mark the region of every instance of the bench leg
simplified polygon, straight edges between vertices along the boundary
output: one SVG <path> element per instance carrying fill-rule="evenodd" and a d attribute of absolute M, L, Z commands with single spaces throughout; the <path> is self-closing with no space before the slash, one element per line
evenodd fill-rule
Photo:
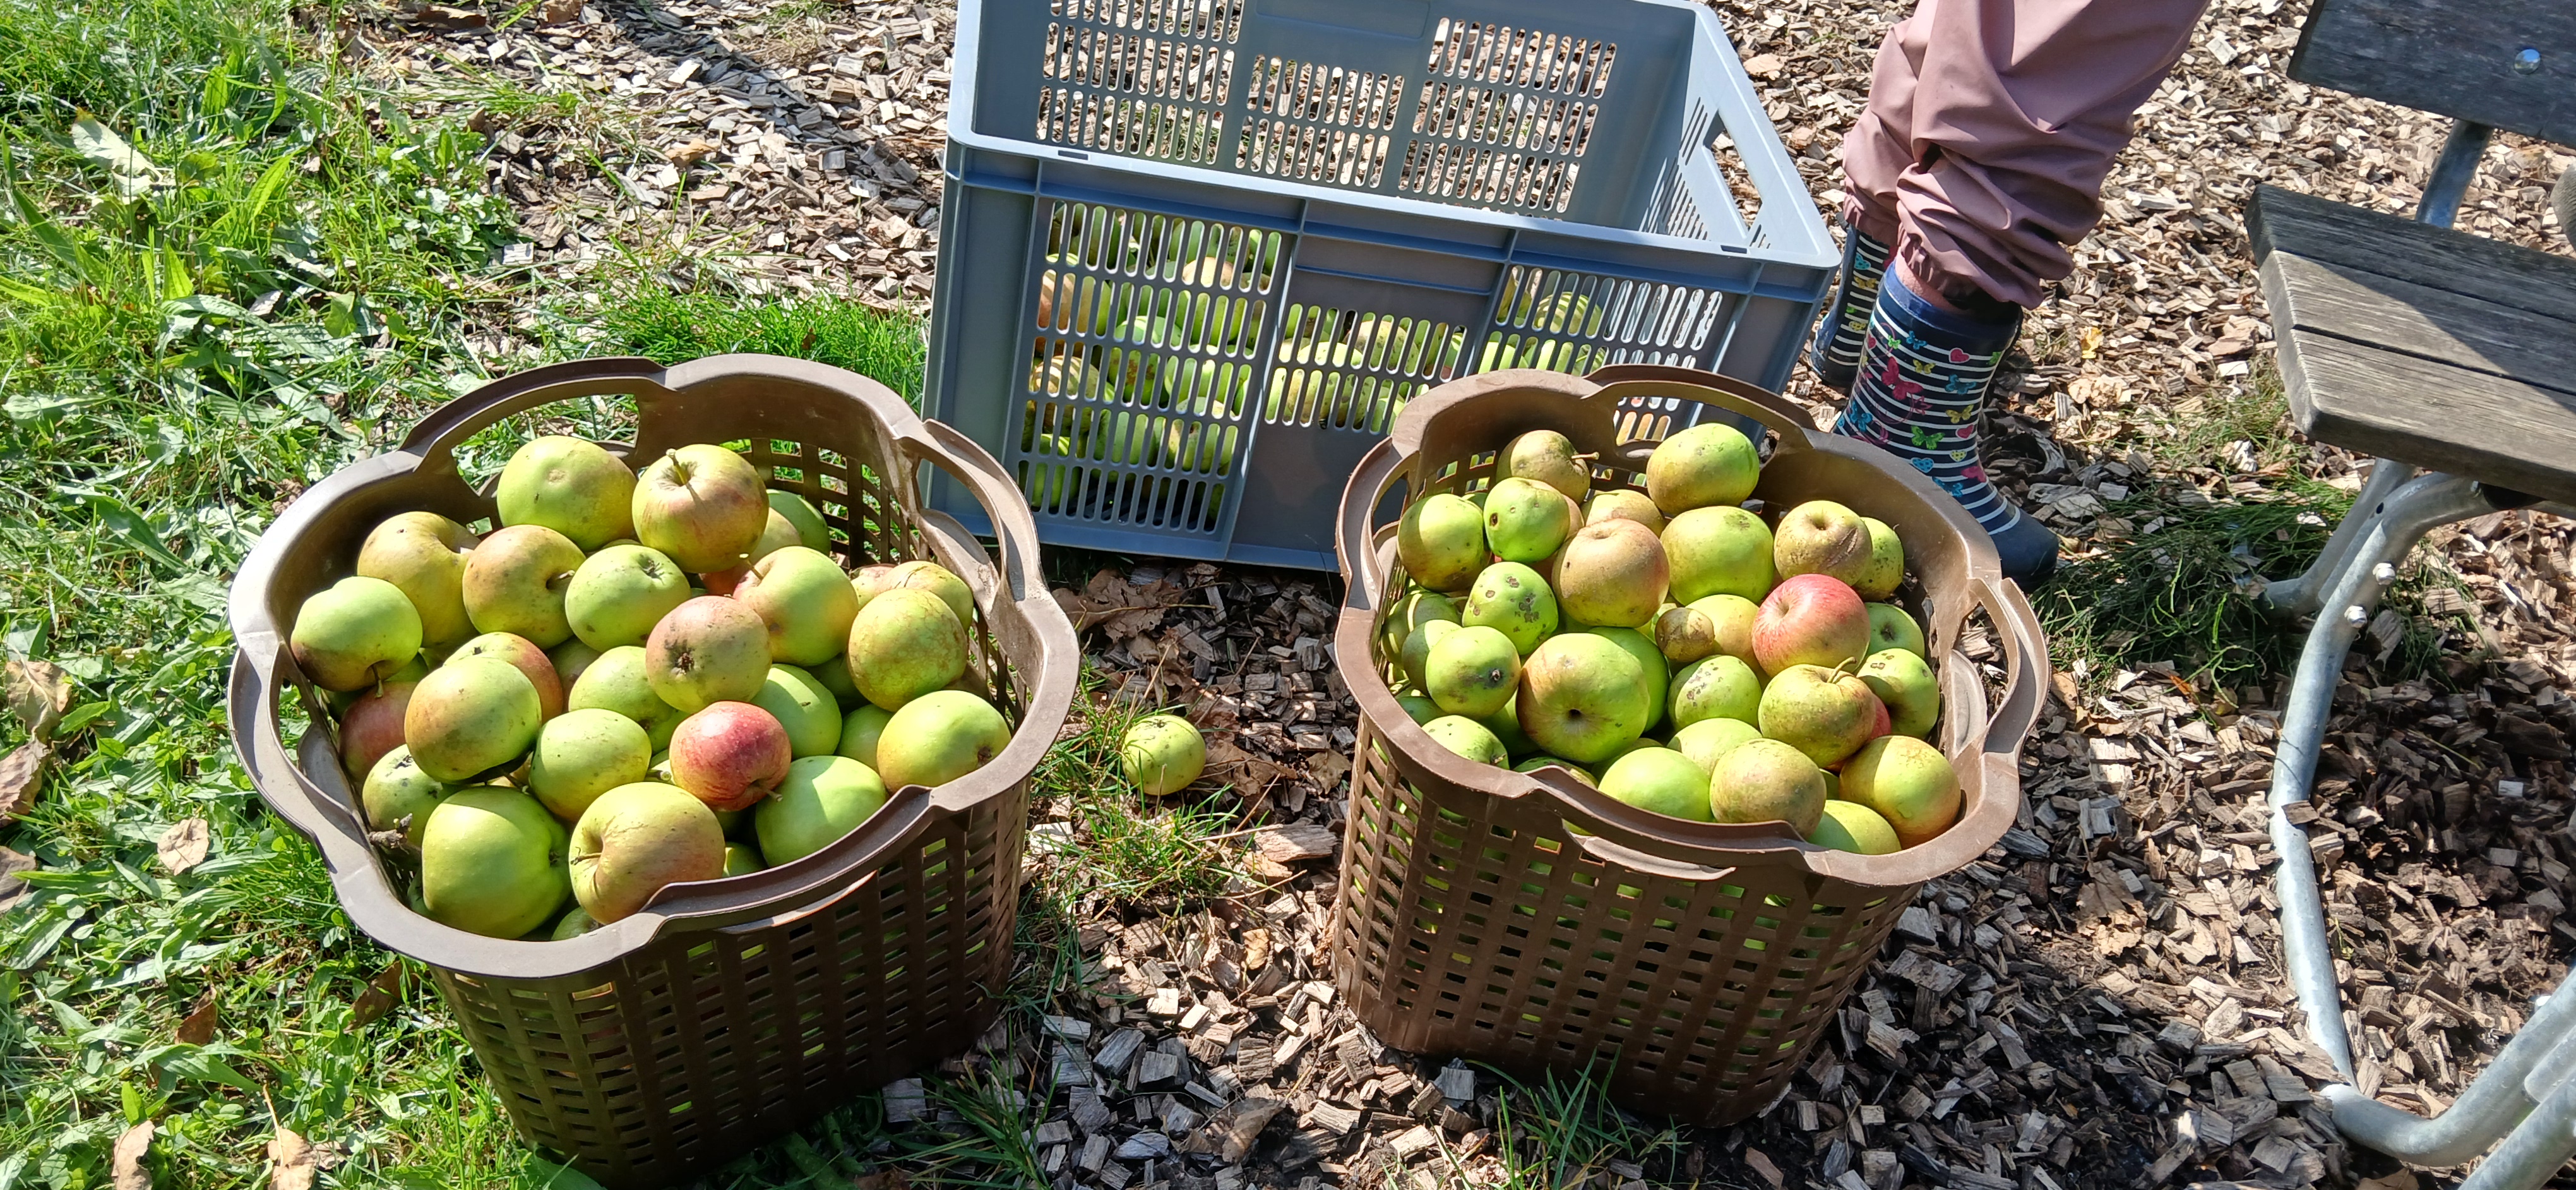
<path fill-rule="evenodd" d="M 2276 883 L 2286 964 L 2312 1036 L 2348 1080 L 2353 1066 L 2315 870 L 2305 830 L 2289 818 L 2289 807 L 2308 800 L 2324 731 L 2343 661 L 2394 572 L 2394 566 L 2430 528 L 2496 510 L 2473 480 L 2429 473 L 2409 481 L 2370 508 L 2360 533 L 2336 571 L 2321 577 L 2327 591 L 2300 658 L 2276 746 L 2276 762 L 2270 794 L 2270 832 L 2277 855 Z"/>
<path fill-rule="evenodd" d="M 2311 567 L 2301 575 L 2265 585 L 2261 597 L 2283 618 L 2300 619 L 2315 614 L 2330 586 L 2374 517 L 2383 511 L 2388 497 L 2419 473 L 2413 466 L 2383 458 L 2376 460 L 2354 502 Z"/>
<path fill-rule="evenodd" d="M 2576 1037 L 2576 976 L 2555 994 L 2544 998 L 2533 1016 L 2451 1106 L 2431 1119 L 2368 1098 L 2349 1085 L 2328 1086 L 2323 1092 L 2339 1129 L 2361 1144 L 2416 1165 L 2438 1167 L 2462 1164 L 2480 1154 L 2518 1124 L 2527 1129 L 2546 1122 L 2532 1115 L 2536 1091 L 2553 1099 L 2565 1088 L 2553 1088 L 2549 1074 L 2564 1072 L 2571 1055 L 2559 1052 Z M 2563 1120 L 2556 1131 L 2575 1145 L 2576 1136 Z M 2498 1185 L 2521 1186 L 2527 1182 L 2505 1182 Z"/>

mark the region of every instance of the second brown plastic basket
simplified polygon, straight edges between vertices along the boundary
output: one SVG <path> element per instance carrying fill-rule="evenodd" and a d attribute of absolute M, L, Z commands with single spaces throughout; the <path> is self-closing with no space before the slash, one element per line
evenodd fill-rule
<path fill-rule="evenodd" d="M 1347 593 L 1334 648 L 1361 711 L 1343 870 L 1330 939 L 1337 982 L 1359 1018 L 1385 1043 L 1426 1054 L 1463 1056 L 1524 1074 L 1592 1068 L 1629 1109 L 1701 1123 L 1729 1124 L 1777 1098 L 1921 884 L 1976 860 L 2014 823 L 2020 798 L 2016 755 L 2041 703 L 2047 656 L 2035 618 L 1971 518 L 1935 486 L 1875 447 L 1805 429 L 1805 419 L 1775 394 L 1690 369 L 1629 365 L 1577 377 L 1525 370 L 1489 373 L 1438 387 L 1412 403 L 1345 489 L 1338 532 Z M 1675 426 L 1672 416 L 1618 411 L 1623 397 L 1699 403 L 1759 419 L 1775 436 L 1755 497 L 1772 509 L 1829 498 L 1891 523 L 1902 540 L 1946 704 L 1938 742 L 1960 773 L 1963 818 L 1935 840 L 1886 856 L 1819 849 L 1789 833 L 1785 824 L 1703 825 L 1636 810 L 1552 769 L 1535 776 L 1475 763 L 1444 749 L 1405 713 L 1388 685 L 1379 629 L 1404 580 L 1390 526 L 1372 521 L 1385 496 L 1474 491 L 1491 481 L 1494 452 L 1527 429 L 1554 428 L 1597 457 L 1595 486 L 1640 487 L 1646 455 Z M 1984 676 L 1957 648 L 1965 619 L 1982 608 L 2007 658 L 2002 692 L 1990 710 Z"/>
<path fill-rule="evenodd" d="M 238 644 L 228 707 L 237 750 L 264 800 L 317 843 L 350 921 L 384 946 L 424 962 L 521 1135 L 611 1187 L 656 1187 L 687 1181 L 861 1093 L 964 1050 L 992 1023 L 1010 967 L 1029 778 L 1067 716 L 1077 684 L 1079 651 L 1069 622 L 1046 591 L 1026 502 L 988 454 L 943 424 L 923 421 L 886 387 L 844 370 L 780 357 L 732 354 L 663 369 L 647 359 L 594 359 L 541 368 L 495 381 L 431 413 L 395 451 L 354 464 L 299 496 L 262 539 L 233 585 L 230 614 Z M 939 788 L 904 787 L 861 829 L 815 854 L 745 877 L 665 888 L 642 912 L 565 942 L 527 942 L 468 935 L 412 912 L 367 839 L 329 724 L 286 647 L 286 629 L 304 597 L 349 573 L 366 531 L 397 511 L 434 510 L 473 527 L 493 517 L 493 502 L 459 475 L 455 448 L 498 419 L 556 401 L 629 395 L 638 411 L 635 442 L 610 449 L 636 460 L 694 442 L 738 442 L 775 489 L 799 492 L 823 511 L 845 565 L 932 558 L 964 577 L 974 592 L 973 668 L 1016 722 L 1010 747 L 983 768 Z M 923 465 L 939 469 L 974 493 L 998 527 L 999 567 L 955 521 L 919 503 Z M 281 725 L 281 696 L 300 696 L 310 725 L 290 754 Z"/>

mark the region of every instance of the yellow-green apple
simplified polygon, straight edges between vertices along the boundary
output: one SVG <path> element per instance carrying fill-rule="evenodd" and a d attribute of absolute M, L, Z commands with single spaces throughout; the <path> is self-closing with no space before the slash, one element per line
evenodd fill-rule
<path fill-rule="evenodd" d="M 745 810 L 766 796 L 785 776 L 794 757 L 787 733 L 775 717 L 749 702 L 718 701 L 688 716 L 676 727 L 669 749 L 674 783 L 717 810 Z"/>
<path fill-rule="evenodd" d="M 1921 738 L 1927 735 L 1937 723 L 1941 705 L 1938 682 L 1928 663 L 1918 654 L 1902 649 L 1888 649 L 1872 654 L 1859 670 L 1859 676 L 1887 708 L 1891 733 Z"/>
<path fill-rule="evenodd" d="M 1631 520 L 1660 535 L 1666 526 L 1666 518 L 1646 493 L 1624 488 L 1610 488 L 1593 494 L 1587 507 L 1585 524 L 1594 524 L 1613 519 Z"/>
<path fill-rule="evenodd" d="M 839 755 L 798 758 L 773 796 L 753 810 L 753 826 L 763 860 L 781 866 L 817 852 L 848 835 L 885 805 L 890 792 L 878 774 L 860 762 Z"/>
<path fill-rule="evenodd" d="M 572 828 L 570 845 L 571 889 L 584 910 L 602 924 L 614 923 L 641 909 L 652 897 L 668 885 L 721 878 L 726 840 L 713 810 L 683 789 L 659 782 L 640 782 L 615 788 L 596 798 Z"/>
<path fill-rule="evenodd" d="M 843 717 L 833 696 L 813 675 L 800 667 L 773 664 L 759 694 L 751 701 L 776 718 L 789 737 L 793 754 L 797 758 L 832 754 L 840 741 Z"/>
<path fill-rule="evenodd" d="M 1432 591 L 1455 592 L 1466 590 L 1486 563 L 1487 551 L 1482 510 L 1465 498 L 1437 492 L 1409 506 L 1398 523 L 1398 555 L 1411 579 Z"/>
<path fill-rule="evenodd" d="M 733 591 L 732 597 L 754 611 L 767 626 L 771 659 L 801 666 L 821 664 L 845 653 L 850 626 L 860 607 L 846 574 L 826 555 L 800 545 L 790 545 L 759 559 Z"/>
<path fill-rule="evenodd" d="M 1844 581 L 1820 574 L 1805 574 L 1786 579 L 1763 601 L 1751 638 L 1756 661 L 1766 674 L 1777 675 L 1799 664 L 1853 670 L 1866 658 L 1871 626 L 1863 602 Z"/>
<path fill-rule="evenodd" d="M 1941 834 L 1958 818 L 1962 801 L 1957 775 L 1947 758 L 1934 746 L 1910 736 L 1888 735 L 1872 741 L 1842 766 L 1840 786 L 1842 797 L 1876 811 L 1893 826 L 1900 841 L 1909 848 Z"/>
<path fill-rule="evenodd" d="M 1503 477 L 1523 478 L 1550 485 L 1577 502 L 1583 500 L 1590 489 L 1589 456 L 1579 455 L 1568 437 L 1555 430 L 1539 429 L 1525 432 L 1512 439 L 1499 454 L 1496 463 L 1496 475 Z"/>
<path fill-rule="evenodd" d="M 584 551 L 594 551 L 612 540 L 632 536 L 631 503 L 636 475 L 622 462 L 596 443 L 565 436 L 538 436 L 515 452 L 499 476 L 494 493 L 502 525 L 541 525 L 563 534 Z"/>
<path fill-rule="evenodd" d="M 1890 721 L 1887 711 L 1866 683 L 1848 672 L 1809 665 L 1792 665 L 1777 675 L 1763 688 L 1755 722 L 1764 735 L 1795 747 L 1821 767 L 1838 764 L 1874 738 L 1888 733 Z"/>
<path fill-rule="evenodd" d="M 1709 798 L 1714 821 L 1729 823 L 1785 822 L 1803 838 L 1814 828 L 1828 799 L 1825 778 L 1821 768 L 1799 749 L 1776 739 L 1761 738 L 1744 742 L 1720 755 L 1709 773 Z"/>
<path fill-rule="evenodd" d="M 1651 638 L 1639 629 L 1616 627 L 1590 627 L 1581 631 L 1610 640 L 1637 661 L 1643 674 L 1650 709 L 1644 731 L 1652 731 L 1666 719 L 1673 672 Z"/>
<path fill-rule="evenodd" d="M 366 774 L 361 790 L 361 805 L 370 830 L 380 832 L 403 829 L 405 844 L 417 850 L 429 811 L 453 789 L 422 772 L 405 748 L 398 746 L 380 757 Z"/>
<path fill-rule="evenodd" d="M 602 549 L 581 563 L 565 592 L 565 612 L 571 630 L 579 640 L 597 650 L 644 643 L 655 624 L 691 597 L 688 576 L 676 563 L 658 551 L 636 544 L 619 544 Z"/>
<path fill-rule="evenodd" d="M 1434 620 L 1425 623 L 1407 637 L 1397 658 L 1409 686 L 1427 691 L 1430 651 L 1449 636 L 1460 630 L 1462 624 L 1446 621 Z"/>
<path fill-rule="evenodd" d="M 352 575 L 307 598 L 299 607 L 290 635 L 292 655 L 308 680 L 329 691 L 353 691 L 368 687 L 398 671 L 420 652 L 423 643 L 422 622 L 416 609 L 400 589 L 381 579 Z"/>
<path fill-rule="evenodd" d="M 637 540 L 661 552 L 690 573 L 703 574 L 742 565 L 767 524 L 769 511 L 764 484 L 758 470 L 736 453 L 719 445 L 697 444 L 670 450 L 644 467 L 637 478 L 630 509 Z"/>
<path fill-rule="evenodd" d="M 1738 719 L 1723 717 L 1703 719 L 1676 729 L 1669 745 L 1698 764 L 1704 772 L 1713 771 L 1716 761 L 1727 752 L 1742 744 L 1762 737 L 1753 723 Z"/>
<path fill-rule="evenodd" d="M 1878 601 L 1890 598 L 1903 581 L 1905 558 L 1902 543 L 1892 526 L 1882 520 L 1864 516 L 1861 520 L 1869 535 L 1870 543 L 1869 561 L 1853 585 L 1865 600 Z"/>
<path fill-rule="evenodd" d="M 1690 604 L 1691 608 L 1708 616 L 1714 627 L 1717 652 L 1736 657 L 1758 670 L 1759 662 L 1753 648 L 1753 633 L 1760 614 L 1759 603 L 1730 593 L 1705 597 Z"/>
<path fill-rule="evenodd" d="M 525 638 L 507 632 L 492 632 L 473 637 L 462 644 L 447 658 L 450 665 L 457 660 L 480 657 L 507 662 L 527 677 L 538 694 L 542 719 L 550 720 L 563 712 L 566 706 L 564 686 L 547 652 Z"/>
<path fill-rule="evenodd" d="M 971 590 L 963 579 L 937 562 L 925 560 L 915 560 L 898 564 L 894 569 L 893 579 L 896 586 L 928 591 L 946 603 L 962 624 L 973 624 L 975 616 L 975 609 Z"/>
<path fill-rule="evenodd" d="M 862 608 L 876 595 L 900 585 L 896 580 L 894 565 L 872 564 L 863 567 L 852 574 L 850 582 Z"/>
<path fill-rule="evenodd" d="M 1714 594 L 1730 594 L 1759 602 L 1775 584 L 1772 532 L 1756 514 L 1732 505 L 1689 509 L 1671 518 L 1660 537 L 1668 559 L 1670 597 L 1677 603 L 1690 604 Z"/>
<path fill-rule="evenodd" d="M 963 691 L 939 690 L 926 693 L 896 708 L 878 742 L 876 771 L 891 791 L 911 785 L 939 786 L 974 772 L 1009 747 L 1012 729 L 999 711 L 984 699 Z"/>
<path fill-rule="evenodd" d="M 553 647 L 573 635 L 564 608 L 565 592 L 584 559 L 579 547 L 557 531 L 536 524 L 504 527 L 484 539 L 468 557 L 462 581 L 462 598 L 476 632 L 509 632 L 526 638 L 543 648 Z"/>
<path fill-rule="evenodd" d="M 742 581 L 749 575 L 752 563 L 747 561 L 742 565 L 696 576 L 699 583 L 694 593 L 729 597 L 735 594 Z"/>
<path fill-rule="evenodd" d="M 871 703 L 861 702 L 843 716 L 836 754 L 855 759 L 875 770 L 879 745 L 886 724 L 891 718 L 892 713 Z"/>
<path fill-rule="evenodd" d="M 460 783 L 513 764 L 529 750 L 543 721 L 539 692 L 525 674 L 508 662 L 480 657 L 453 661 L 427 674 L 416 688 L 405 713 L 405 742 L 416 762 L 430 776 L 443 782 Z"/>
<path fill-rule="evenodd" d="M 1681 753 L 1665 747 L 1647 746 L 1621 754 L 1600 776 L 1600 791 L 1626 804 L 1660 814 L 1693 821 L 1711 821 L 1708 773 Z"/>
<path fill-rule="evenodd" d="M 1893 827 L 1873 810 L 1850 801 L 1828 798 L 1818 825 L 1806 834 L 1807 841 L 1826 848 L 1867 855 L 1888 854 L 1900 850 L 1902 845 Z"/>
<path fill-rule="evenodd" d="M 1654 533 L 1634 521 L 1615 519 L 1576 530 L 1556 557 L 1551 584 L 1564 618 L 1585 625 L 1632 628 L 1650 624 L 1664 600 L 1670 576 L 1664 548 Z"/>
<path fill-rule="evenodd" d="M 1555 634 L 1559 625 L 1559 608 L 1553 593 L 1536 570 L 1520 562 L 1503 561 L 1489 566 L 1477 575 L 1461 613 L 1462 625 L 1493 627 L 1511 639 L 1517 651 L 1526 659 L 1540 642 Z"/>
<path fill-rule="evenodd" d="M 755 845 L 729 841 L 725 853 L 725 861 L 721 875 L 727 878 L 744 875 L 763 870 L 768 866 L 760 849 Z"/>
<path fill-rule="evenodd" d="M 1508 765 L 1508 751 L 1489 729 L 1473 719 L 1455 715 L 1443 715 L 1423 724 L 1423 729 L 1433 740 L 1454 753 L 1474 762 L 1497 766 Z"/>
<path fill-rule="evenodd" d="M 1759 479 L 1760 462 L 1754 445 L 1742 432 L 1720 422 L 1690 427 L 1665 439 L 1650 454 L 1646 471 L 1647 492 L 1667 518 L 1694 508 L 1739 505 L 1751 495 Z"/>
<path fill-rule="evenodd" d="M 795 531 L 796 543 L 811 549 L 828 553 L 832 545 L 827 524 L 819 510 L 803 496 L 794 492 L 773 489 L 767 492 L 766 497 L 772 511 L 785 519 Z"/>
<path fill-rule="evenodd" d="M 1902 607 L 1887 603 L 1869 603 L 1866 609 L 1871 628 L 1869 651 L 1873 654 L 1889 649 L 1902 649 L 1929 659 L 1925 637 L 1918 623 Z"/>
<path fill-rule="evenodd" d="M 612 788 L 644 780 L 653 752 L 647 732 L 633 720 L 611 711 L 593 708 L 569 711 L 544 725 L 532 752 L 527 772 L 527 788 L 550 812 L 567 821 L 577 820 L 592 801 Z"/>
<path fill-rule="evenodd" d="M 358 697 L 340 714 L 339 747 L 344 772 L 354 779 L 363 778 L 384 755 L 402 746 L 404 717 L 418 679 L 383 682 Z"/>
<path fill-rule="evenodd" d="M 767 625 L 758 614 L 738 601 L 718 596 L 699 596 L 683 602 L 654 626 L 645 643 L 647 681 L 664 702 L 690 713 L 719 702 L 750 702 L 765 683 L 771 662 Z"/>
<path fill-rule="evenodd" d="M 1519 677 L 1520 657 L 1510 638 L 1490 627 L 1467 626 L 1445 634 L 1429 649 L 1422 688 L 1445 713 L 1480 718 L 1493 714 L 1512 698 Z"/>
<path fill-rule="evenodd" d="M 1457 601 L 1439 592 L 1416 588 L 1407 592 L 1390 610 L 1382 629 L 1381 643 L 1387 656 L 1399 656 L 1410 637 L 1426 623 L 1435 622 L 1461 623 Z"/>
<path fill-rule="evenodd" d="M 1496 482 L 1486 494 L 1484 505 L 1484 536 L 1492 554 L 1507 561 L 1527 564 L 1541 562 L 1562 547 L 1572 529 L 1568 500 L 1554 488 L 1532 480 L 1508 478 Z"/>
<path fill-rule="evenodd" d="M 564 828 L 525 792 L 498 786 L 480 786 L 456 791 L 437 803 L 420 833 L 422 905 L 429 917 L 453 928 L 492 937 L 517 938 L 552 920 L 568 895 Z"/>
<path fill-rule="evenodd" d="M 1598 787 L 1598 780 L 1587 768 L 1559 758 L 1542 754 L 1524 759 L 1512 766 L 1515 772 L 1533 773 L 1542 768 L 1553 766 L 1561 768 L 1585 785 Z"/>
<path fill-rule="evenodd" d="M 1441 717 L 1444 713 L 1437 704 L 1425 695 L 1413 694 L 1401 694 L 1396 697 L 1400 707 L 1412 721 L 1418 724 L 1427 724 L 1430 720 Z"/>
<path fill-rule="evenodd" d="M 600 923 L 576 903 L 561 915 L 549 931 L 548 941 L 565 941 L 597 929 Z"/>
<path fill-rule="evenodd" d="M 462 582 L 468 555 L 478 539 L 456 522 L 433 512 L 401 513 L 377 525 L 362 542 L 354 573 L 391 582 L 410 600 L 421 620 L 425 646 L 448 647 L 474 633 L 463 601 Z"/>
<path fill-rule="evenodd" d="M 1478 722 L 1487 728 L 1504 747 L 1508 755 L 1519 755 L 1539 751 L 1537 747 L 1520 728 L 1516 709 L 1517 695 L 1516 691 L 1513 698 L 1507 701 L 1501 709 L 1490 715 L 1479 718 Z M 1432 717 L 1437 717 L 1440 713 L 1434 703 Z"/>
<path fill-rule="evenodd" d="M 603 653 L 601 649 L 595 648 L 575 637 L 546 651 L 567 694 L 593 661 Z"/>
<path fill-rule="evenodd" d="M 644 648 L 630 645 L 607 649 L 587 667 L 567 693 L 566 706 L 571 710 L 598 708 L 622 714 L 641 725 L 657 750 L 665 747 L 683 713 L 660 698 L 646 677 L 647 660 Z"/>
<path fill-rule="evenodd" d="M 748 552 L 748 558 L 753 564 L 779 549 L 791 546 L 804 546 L 804 542 L 794 523 L 773 505 L 766 517 L 763 531 Z"/>
<path fill-rule="evenodd" d="M 1835 501 L 1809 500 L 1783 512 L 1774 531 L 1773 562 L 1780 578 L 1823 573 L 1855 587 L 1872 567 L 1872 545 L 1869 530 L 1858 513 Z"/>
<path fill-rule="evenodd" d="M 834 657 L 807 670 L 832 695 L 839 706 L 845 710 L 865 702 L 850 675 L 846 655 Z"/>
<path fill-rule="evenodd" d="M 1121 764 L 1129 781 L 1148 796 L 1165 796 L 1182 790 L 1203 775 L 1206 757 L 1206 742 L 1196 726 L 1177 715 L 1159 714 L 1139 718 L 1121 737 Z"/>
<path fill-rule="evenodd" d="M 1764 684 L 1756 673 L 1737 658 L 1720 653 L 1695 661 L 1674 674 L 1670 697 L 1670 713 L 1677 729 L 1710 719 L 1731 719 L 1754 723 Z"/>
<path fill-rule="evenodd" d="M 854 618 L 848 634 L 846 658 L 854 684 L 867 700 L 890 711 L 901 709 L 906 703 L 956 682 L 966 671 L 967 643 L 962 624 L 944 601 L 931 592 L 898 586 L 869 599 Z"/>
<path fill-rule="evenodd" d="M 1653 635 L 1657 648 L 1669 666 L 1681 666 L 1716 653 L 1718 649 L 1715 621 L 1697 606 L 1668 606 L 1661 611 L 1654 623 Z"/>
<path fill-rule="evenodd" d="M 1523 731 L 1540 750 L 1586 764 L 1605 762 L 1630 740 L 1637 739 L 1655 718 L 1642 668 L 1637 659 L 1615 642 L 1589 633 L 1569 633 L 1543 641 L 1526 659 L 1515 704 Z"/>

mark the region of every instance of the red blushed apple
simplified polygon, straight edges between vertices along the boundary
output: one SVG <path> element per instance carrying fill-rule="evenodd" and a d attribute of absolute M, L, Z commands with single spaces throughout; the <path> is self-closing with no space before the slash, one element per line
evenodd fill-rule
<path fill-rule="evenodd" d="M 732 596 L 741 582 L 750 572 L 751 566 L 747 565 L 699 575 L 699 579 L 707 594 L 713 596 Z"/>
<path fill-rule="evenodd" d="M 760 801 L 786 777 L 793 757 L 790 738 L 782 725 L 768 712 L 750 703 L 724 701 L 713 703 L 682 721 L 674 731 L 669 750 L 673 781 L 716 811 L 744 810 Z"/>
<path fill-rule="evenodd" d="M 404 716 L 417 682 L 388 682 L 354 701 L 342 715 L 339 738 L 343 766 L 353 781 L 363 781 L 378 759 L 404 742 Z"/>
<path fill-rule="evenodd" d="M 1781 581 L 1763 602 L 1753 628 L 1753 652 L 1765 674 L 1776 675 L 1795 665 L 1813 665 L 1828 669 L 1856 670 L 1868 653 L 1871 628 L 1865 604 L 1849 584 L 1823 574 L 1803 574 Z"/>

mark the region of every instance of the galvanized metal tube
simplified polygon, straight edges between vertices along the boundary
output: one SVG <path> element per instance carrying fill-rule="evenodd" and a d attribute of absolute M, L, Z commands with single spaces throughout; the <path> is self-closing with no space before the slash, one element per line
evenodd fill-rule
<path fill-rule="evenodd" d="M 2417 221 L 2439 227 L 2450 227 L 2489 140 L 2491 129 L 2486 125 L 2459 119 L 2454 124 L 2437 159 L 2428 176 L 2416 216 Z"/>
<path fill-rule="evenodd" d="M 2372 518 L 2384 508 L 2385 501 L 2397 488 L 2420 473 L 2411 465 L 2384 458 L 2376 459 L 2352 505 L 2311 567 L 2298 576 L 2267 584 L 2261 595 L 2277 614 L 2294 619 L 2314 614 L 2334 578 L 2364 534 Z"/>
<path fill-rule="evenodd" d="M 2453 1104 L 2430 1119 L 2367 1097 L 2351 1086 L 2337 1085 L 2323 1089 L 2339 1129 L 2360 1144 L 2416 1165 L 2435 1167 L 2458 1165 L 2480 1154 L 2530 1113 L 2534 1100 L 2526 1082 L 2547 1060 L 2562 1064 L 2568 1056 L 2555 1054 L 2576 1027 L 2576 1000 L 2569 983 L 2562 983 L 2558 994 L 2549 997 Z"/>
<path fill-rule="evenodd" d="M 2493 510 L 2472 479 L 2430 473 L 2405 483 L 2372 514 L 2360 540 L 2330 584 L 2299 661 L 2277 742 L 2269 827 L 2277 858 L 2276 887 L 2286 966 L 2312 1036 L 2346 1079 L 2352 1078 L 2353 1064 L 2312 856 L 2304 829 L 2288 817 L 2288 807 L 2308 800 L 2328 715 L 2344 658 L 2387 582 L 2382 567 L 2401 559 L 2430 527 Z"/>
<path fill-rule="evenodd" d="M 2561 1084 L 2518 1125 L 2460 1186 L 2460 1190 L 2531 1190 L 2544 1184 L 2576 1154 L 2576 1079 Z"/>

